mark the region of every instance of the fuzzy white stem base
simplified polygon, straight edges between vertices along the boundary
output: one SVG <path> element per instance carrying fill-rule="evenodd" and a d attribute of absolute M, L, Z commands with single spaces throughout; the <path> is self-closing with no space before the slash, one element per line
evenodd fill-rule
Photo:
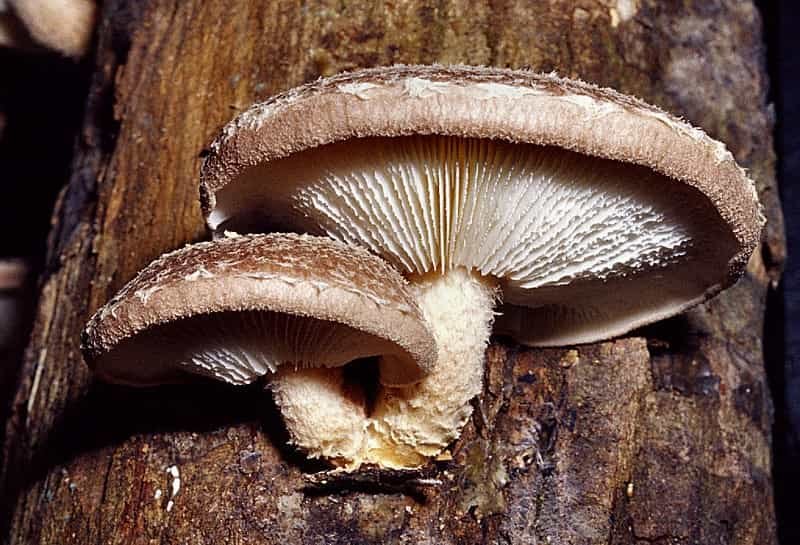
<path fill-rule="evenodd" d="M 273 392 L 294 444 L 307 452 L 311 458 L 323 457 L 346 469 L 355 469 L 365 463 L 391 468 L 407 468 L 419 466 L 428 458 L 439 453 L 458 436 L 471 413 L 470 400 L 481 392 L 482 385 L 484 354 L 491 331 L 496 290 L 489 280 L 461 269 L 456 269 L 444 274 L 433 274 L 411 280 L 419 304 L 437 342 L 438 358 L 433 372 L 416 385 L 403 388 L 380 387 L 372 414 L 366 415 L 364 402 L 360 395 L 345 388 L 342 369 L 315 369 L 295 371 L 282 368 L 272 381 Z"/>

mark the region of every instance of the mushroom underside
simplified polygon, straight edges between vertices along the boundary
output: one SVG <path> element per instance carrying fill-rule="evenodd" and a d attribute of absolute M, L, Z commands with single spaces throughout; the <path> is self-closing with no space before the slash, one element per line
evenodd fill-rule
<path fill-rule="evenodd" d="M 408 360 L 413 358 L 393 342 L 340 323 L 309 317 L 276 312 L 251 310 L 222 312 L 198 315 L 152 327 L 123 341 L 97 359 L 94 365 L 96 373 L 105 380 L 125 384 L 142 386 L 185 381 L 192 375 L 202 375 L 236 385 L 248 384 L 284 365 L 294 368 L 340 366 L 356 359 L 373 356 L 382 356 Z"/>
<path fill-rule="evenodd" d="M 459 266 L 500 280 L 508 319 L 501 319 L 502 330 L 528 344 L 542 346 L 589 342 L 615 336 L 688 307 L 728 284 L 728 264 L 738 250 L 737 240 L 708 198 L 696 189 L 641 166 L 587 156 L 557 148 L 492 140 L 433 135 L 425 136 L 360 138 L 322 146 L 250 168 L 215 193 L 216 203 L 207 220 L 218 233 L 228 228 L 242 231 L 287 230 L 323 234 L 381 255 L 406 274 L 444 273 Z"/>

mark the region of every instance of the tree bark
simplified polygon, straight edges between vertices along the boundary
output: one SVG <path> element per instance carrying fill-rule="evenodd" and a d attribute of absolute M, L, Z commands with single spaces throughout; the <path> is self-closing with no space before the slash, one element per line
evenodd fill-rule
<path fill-rule="evenodd" d="M 107 0 L 104 6 L 96 44 L 96 66 L 71 178 L 56 210 L 37 316 L 8 426 L 1 480 L 8 543 L 274 543 L 767 544 L 776 543 L 770 465 L 771 407 L 761 355 L 766 293 L 779 274 L 784 248 L 777 196 L 759 14 L 749 0 L 559 0 L 279 1 L 165 0 Z M 725 142 L 757 182 L 770 225 L 741 283 L 705 306 L 615 341 L 562 349 L 534 350 L 495 340 L 487 353 L 486 385 L 472 420 L 452 450 L 452 460 L 432 463 L 420 480 L 408 482 L 389 477 L 314 484 L 307 475 L 317 468 L 286 448 L 279 416 L 264 391 L 204 385 L 135 390 L 94 383 L 78 352 L 79 333 L 87 317 L 157 254 L 206 237 L 199 212 L 197 184 L 201 150 L 226 121 L 247 105 L 310 79 L 362 66 L 432 62 L 524 67 L 580 78 L 634 94 L 684 117 Z"/>

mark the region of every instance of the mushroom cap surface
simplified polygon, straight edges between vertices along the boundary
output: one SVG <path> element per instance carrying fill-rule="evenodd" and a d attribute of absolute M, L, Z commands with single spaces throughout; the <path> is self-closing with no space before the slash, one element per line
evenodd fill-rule
<path fill-rule="evenodd" d="M 201 173 L 201 202 L 209 227 L 216 232 L 228 228 L 251 231 L 279 228 L 325 234 L 379 254 L 409 275 L 461 266 L 500 279 L 506 305 L 496 327 L 531 345 L 552 345 L 587 342 L 614 336 L 681 311 L 718 293 L 739 278 L 759 239 L 764 220 L 753 183 L 723 144 L 683 121 L 637 99 L 586 83 L 523 71 L 459 66 L 394 66 L 344 74 L 305 85 L 250 108 L 227 125 L 211 145 Z"/>
<path fill-rule="evenodd" d="M 380 380 L 387 385 L 413 384 L 426 374 L 435 361 L 436 345 L 402 276 L 383 260 L 362 250 L 329 239 L 295 234 L 235 236 L 194 244 L 161 256 L 144 269 L 90 319 L 82 335 L 82 349 L 87 363 L 104 380 L 133 385 L 148 385 L 185 381 L 190 374 L 200 374 L 235 384 L 247 384 L 287 363 L 298 367 L 339 366 L 361 357 L 380 356 Z"/>

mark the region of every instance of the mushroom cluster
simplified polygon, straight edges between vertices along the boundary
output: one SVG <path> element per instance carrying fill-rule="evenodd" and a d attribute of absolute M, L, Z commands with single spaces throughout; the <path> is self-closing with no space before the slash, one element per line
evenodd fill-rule
<path fill-rule="evenodd" d="M 214 239 L 168 254 L 146 268 L 90 320 L 83 337 L 86 360 L 103 379 L 130 384 L 155 384 L 198 373 L 241 385 L 266 375 L 294 443 L 312 457 L 323 457 L 349 470 L 366 463 L 395 468 L 415 467 L 441 451 L 457 437 L 471 412 L 470 400 L 481 392 L 485 348 L 493 330 L 535 347 L 602 341 L 675 314 L 705 300 L 737 281 L 758 241 L 764 221 L 753 184 L 725 147 L 698 129 L 636 99 L 581 82 L 520 71 L 469 67 L 397 66 L 343 74 L 294 89 L 249 109 L 227 125 L 211 146 L 200 176 L 201 207 Z M 363 357 L 377 357 L 380 384 L 369 402 L 346 381 L 344 364 Z"/>

